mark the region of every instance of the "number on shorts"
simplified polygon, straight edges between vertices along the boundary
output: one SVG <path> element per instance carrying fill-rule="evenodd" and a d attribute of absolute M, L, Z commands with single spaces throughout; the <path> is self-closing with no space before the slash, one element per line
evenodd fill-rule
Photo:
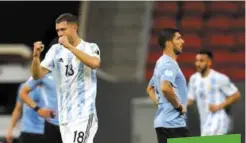
<path fill-rule="evenodd" d="M 84 132 L 80 131 L 82 132 L 75 131 L 74 134 L 74 138 L 73 143 L 79 143 L 83 143 L 84 139 Z M 77 141 L 78 142 L 76 142 L 76 141 Z"/>

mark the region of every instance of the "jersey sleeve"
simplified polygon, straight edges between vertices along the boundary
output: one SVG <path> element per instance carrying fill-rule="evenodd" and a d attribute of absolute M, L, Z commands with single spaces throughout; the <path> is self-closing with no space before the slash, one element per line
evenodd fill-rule
<path fill-rule="evenodd" d="M 48 51 L 45 56 L 44 60 L 41 62 L 41 66 L 51 71 L 54 69 L 54 64 L 55 50 L 55 45 L 53 45 Z"/>
<path fill-rule="evenodd" d="M 221 84 L 220 88 L 223 93 L 227 96 L 230 96 L 237 92 L 238 90 L 234 83 L 232 83 L 230 79 L 226 76 L 222 76 L 220 79 L 220 86 Z"/>
<path fill-rule="evenodd" d="M 87 53 L 91 56 L 94 56 L 100 59 L 100 51 L 98 45 L 94 43 L 91 43 L 90 45 L 91 51 Z"/>
<path fill-rule="evenodd" d="M 194 77 L 191 76 L 188 84 L 188 99 L 193 100 L 197 99 L 195 98 L 194 87 L 194 81 L 195 81 Z"/>
<path fill-rule="evenodd" d="M 163 66 L 162 72 L 161 75 L 161 81 L 168 81 L 173 85 L 174 85 L 176 76 L 177 74 L 177 70 L 178 70 L 176 65 L 174 63 L 168 62 L 169 63 L 165 63 Z"/>
<path fill-rule="evenodd" d="M 34 80 L 31 76 L 25 83 L 26 87 L 27 86 L 32 90 L 36 88 L 37 86 L 41 84 L 41 79 L 37 80 Z"/>
<path fill-rule="evenodd" d="M 152 87 L 154 87 L 154 77 L 152 77 L 149 82 L 148 85 Z"/>
<path fill-rule="evenodd" d="M 16 102 L 19 103 L 23 103 L 23 102 L 19 96 L 20 91 L 23 87 L 24 84 L 22 84 L 24 83 L 20 84 L 17 91 Z"/>

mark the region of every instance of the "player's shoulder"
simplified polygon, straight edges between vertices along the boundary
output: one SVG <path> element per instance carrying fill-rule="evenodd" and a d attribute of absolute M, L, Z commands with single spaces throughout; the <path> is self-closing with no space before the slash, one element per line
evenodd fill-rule
<path fill-rule="evenodd" d="M 213 77 L 215 77 L 217 81 L 223 82 L 229 80 L 229 77 L 225 74 L 221 72 L 213 70 L 212 71 Z"/>
<path fill-rule="evenodd" d="M 86 46 L 91 48 L 92 49 L 99 49 L 98 44 L 97 44 L 93 42 L 91 42 L 83 41 L 83 42 Z"/>
<path fill-rule="evenodd" d="M 190 76 L 190 80 L 194 80 L 200 76 L 199 73 L 200 72 L 196 72 L 194 73 Z"/>

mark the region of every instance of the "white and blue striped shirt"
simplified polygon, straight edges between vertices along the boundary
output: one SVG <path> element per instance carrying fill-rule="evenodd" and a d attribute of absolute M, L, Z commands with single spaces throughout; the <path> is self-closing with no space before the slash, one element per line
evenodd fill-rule
<path fill-rule="evenodd" d="M 41 62 L 41 66 L 46 68 L 53 72 L 55 76 L 58 99 L 58 103 L 59 123 L 62 124 L 70 122 L 76 119 L 82 119 L 89 118 L 89 115 L 93 114 L 97 119 L 96 112 L 96 99 L 97 85 L 96 70 L 89 67 L 84 64 L 71 52 L 60 44 L 54 44 L 49 50 L 46 55 L 44 60 Z M 100 59 L 100 51 L 96 43 L 89 43 L 81 40 L 81 42 L 76 48 L 82 51 L 91 56 L 94 56 Z"/>

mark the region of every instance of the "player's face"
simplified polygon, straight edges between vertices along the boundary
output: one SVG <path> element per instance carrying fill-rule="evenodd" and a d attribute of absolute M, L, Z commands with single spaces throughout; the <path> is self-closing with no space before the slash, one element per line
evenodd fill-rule
<path fill-rule="evenodd" d="M 184 45 L 184 41 L 180 33 L 176 32 L 174 35 L 174 37 L 172 41 L 173 49 L 175 54 L 178 55 L 181 53 Z"/>
<path fill-rule="evenodd" d="M 67 36 L 67 37 L 70 43 L 71 42 L 74 40 L 72 38 L 75 33 L 76 33 L 76 29 L 75 24 L 69 24 L 65 21 L 63 22 L 57 23 L 56 26 L 56 30 L 59 37 L 66 36 Z"/>
<path fill-rule="evenodd" d="M 195 61 L 196 68 L 198 72 L 203 73 L 210 67 L 211 63 L 211 61 L 207 55 L 203 54 L 198 54 L 196 57 L 196 63 Z"/>

